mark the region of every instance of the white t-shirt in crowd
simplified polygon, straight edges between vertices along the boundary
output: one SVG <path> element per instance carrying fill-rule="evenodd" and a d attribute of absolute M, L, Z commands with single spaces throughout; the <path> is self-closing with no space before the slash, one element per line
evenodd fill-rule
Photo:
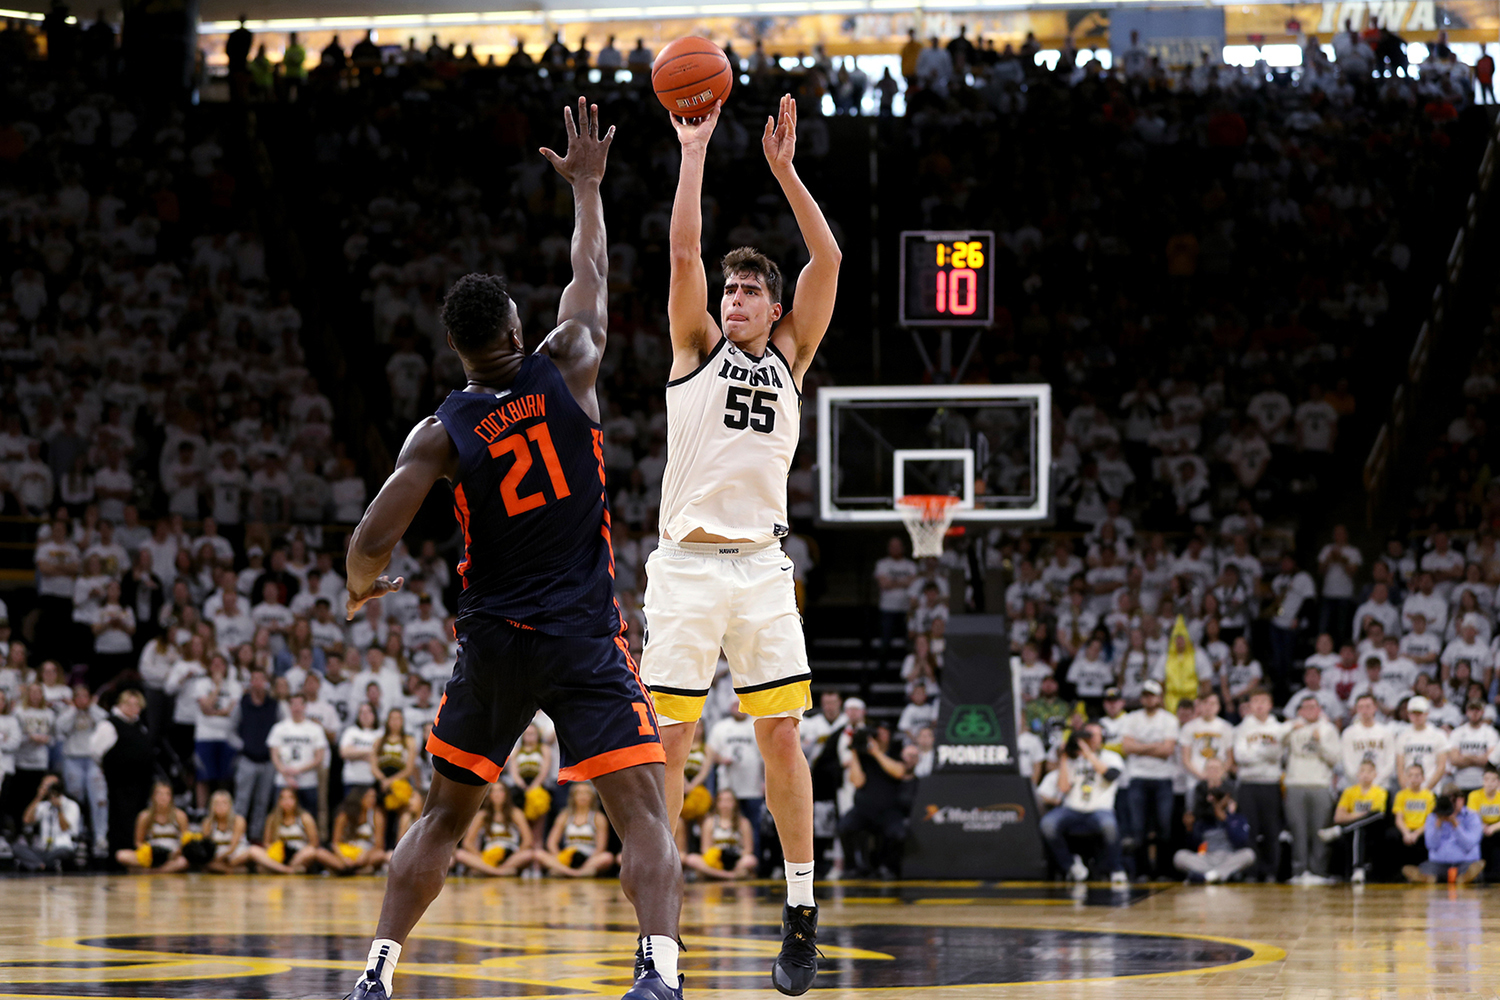
<path fill-rule="evenodd" d="M 1045 746 L 1037 735 L 1027 730 L 1023 730 L 1017 736 L 1017 754 L 1020 773 L 1030 781 L 1035 772 L 1035 765 L 1047 759 L 1047 751 Z"/>
<path fill-rule="evenodd" d="M 1440 636 L 1446 624 L 1448 615 L 1448 604 L 1436 590 L 1431 594 L 1411 593 L 1402 604 L 1403 629 L 1410 631 L 1413 626 L 1411 620 L 1412 616 L 1417 613 L 1423 614 L 1426 620 L 1426 632 Z"/>
<path fill-rule="evenodd" d="M 1240 781 L 1258 784 L 1273 784 L 1281 781 L 1284 744 L 1290 729 L 1289 725 L 1269 715 L 1264 721 L 1248 715 L 1235 730 L 1234 751 Z"/>
<path fill-rule="evenodd" d="M 1086 698 L 1100 698 L 1106 689 L 1115 683 L 1115 673 L 1113 667 L 1105 660 L 1092 660 L 1087 658 L 1085 653 L 1080 653 L 1072 662 L 1067 672 L 1066 678 L 1069 683 L 1073 684 L 1079 697 Z"/>
<path fill-rule="evenodd" d="M 1130 737 L 1141 743 L 1157 743 L 1169 740 L 1176 744 L 1180 734 L 1180 726 L 1175 716 L 1162 708 L 1149 715 L 1144 708 L 1128 713 L 1121 722 L 1120 738 Z M 1175 754 L 1166 759 L 1148 755 L 1128 755 L 1126 759 L 1128 763 L 1127 774 L 1131 780 L 1172 779 L 1176 772 Z"/>
<path fill-rule="evenodd" d="M 1080 754 L 1076 759 L 1064 760 L 1064 766 L 1068 766 L 1071 784 L 1063 803 L 1065 807 L 1080 812 L 1089 812 L 1113 810 L 1118 786 L 1118 776 L 1114 782 L 1097 773 L 1092 764 Z M 1098 761 L 1107 769 L 1124 773 L 1125 764 L 1121 757 L 1113 751 L 1105 749 L 1097 753 Z"/>
<path fill-rule="evenodd" d="M 1472 727 L 1467 721 L 1449 734 L 1450 749 L 1460 755 L 1487 759 L 1500 741 L 1500 733 L 1492 726 L 1483 722 L 1477 727 Z M 1452 769 L 1454 782 L 1462 789 L 1467 791 L 1481 786 L 1483 782 L 1483 766 L 1470 766 Z"/>
<path fill-rule="evenodd" d="M 1349 571 L 1357 571 L 1362 564 L 1362 555 L 1353 545 L 1340 547 L 1330 543 L 1321 550 L 1318 559 L 1320 566 L 1330 554 L 1341 552 L 1347 561 L 1343 564 L 1330 563 L 1323 579 L 1322 596 L 1326 598 L 1352 598 L 1355 592 L 1354 581 Z"/>
<path fill-rule="evenodd" d="M 1038 661 L 1026 666 L 1019 656 L 1012 656 L 1012 670 L 1019 678 L 1023 700 L 1027 701 L 1032 700 L 1039 696 L 1041 682 L 1045 678 L 1053 675 L 1053 670 L 1048 664 Z"/>
<path fill-rule="evenodd" d="M 328 741 L 323 727 L 309 718 L 300 723 L 288 718 L 274 724 L 267 738 L 268 748 L 279 749 L 282 763 L 290 767 L 298 767 L 310 763 L 320 749 L 326 750 Z M 309 789 L 318 787 L 318 770 L 313 768 L 296 775 L 294 788 Z M 275 780 L 276 787 L 282 787 L 288 784 L 287 778 L 278 771 Z"/>
<path fill-rule="evenodd" d="M 709 733 L 706 744 L 721 762 L 718 769 L 719 788 L 731 788 L 739 799 L 762 798 L 764 790 L 764 767 L 755 736 L 754 721 L 750 716 L 740 720 L 730 716 L 720 720 Z"/>
<path fill-rule="evenodd" d="M 232 615 L 221 613 L 214 616 L 212 620 L 215 627 L 215 633 L 221 649 L 227 650 L 252 640 L 256 629 L 256 623 L 245 611 L 242 603 L 238 614 Z"/>
<path fill-rule="evenodd" d="M 1333 437 L 1338 421 L 1337 411 L 1324 400 L 1314 401 L 1310 400 L 1297 405 L 1293 419 L 1300 433 L 1302 446 L 1306 451 L 1329 452 L 1333 451 Z"/>
<path fill-rule="evenodd" d="M 878 561 L 874 571 L 877 578 L 885 576 L 893 585 L 891 590 L 882 589 L 879 598 L 879 606 L 881 611 L 906 613 L 909 609 L 907 589 L 917 576 L 918 568 L 915 562 L 906 558 L 898 559 L 887 557 Z"/>
<path fill-rule="evenodd" d="M 185 685 L 178 697 L 189 697 L 195 705 L 196 713 L 194 740 L 198 742 L 211 741 L 228 741 L 233 721 L 232 714 L 243 693 L 242 685 L 231 676 L 218 683 L 218 692 L 214 702 L 218 709 L 228 711 L 223 715 L 209 715 L 202 711 L 201 700 L 214 694 L 216 682 L 210 676 L 201 676 Z"/>
<path fill-rule="evenodd" d="M 16 709 L 13 714 L 19 723 L 21 741 L 14 755 L 15 768 L 23 770 L 45 771 L 48 766 L 50 745 L 55 737 L 57 716 L 53 709 L 45 706 L 40 708 L 24 707 Z M 48 741 L 39 743 L 34 740 L 36 736 L 46 737 Z"/>
<path fill-rule="evenodd" d="M 1229 755 L 1234 743 L 1234 727 L 1221 716 L 1208 720 L 1194 718 L 1180 727 L 1179 746 L 1188 748 L 1195 767 L 1200 771 L 1208 759 L 1219 759 L 1227 764 Z"/>
<path fill-rule="evenodd" d="M 1429 723 L 1421 731 L 1412 726 L 1398 734 L 1396 745 L 1398 754 L 1403 756 L 1402 769 L 1417 763 L 1423 766 L 1425 784 L 1431 787 L 1438 760 L 1446 755 L 1450 746 L 1448 736 L 1439 728 Z"/>
<path fill-rule="evenodd" d="M 1356 783 L 1360 763 L 1365 760 L 1372 760 L 1376 766 L 1376 784 L 1387 785 L 1394 776 L 1396 744 L 1394 731 L 1387 725 L 1377 722 L 1367 727 L 1356 718 L 1344 731 L 1341 738 L 1341 763 L 1343 771 L 1341 785 L 1346 787 Z"/>
<path fill-rule="evenodd" d="M 347 749 L 373 750 L 380 741 L 384 731 L 380 728 L 361 729 L 351 725 L 343 731 L 339 741 L 340 752 Z M 373 784 L 375 780 L 371 761 L 367 759 L 344 759 L 342 763 L 342 776 L 345 787 Z"/>

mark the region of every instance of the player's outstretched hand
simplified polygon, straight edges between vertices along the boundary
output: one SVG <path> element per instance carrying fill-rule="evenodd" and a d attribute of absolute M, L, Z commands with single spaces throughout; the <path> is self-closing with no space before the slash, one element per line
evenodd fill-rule
<path fill-rule="evenodd" d="M 600 135 L 597 105 L 589 105 L 586 98 L 579 97 L 577 120 L 585 127 L 581 134 L 574 119 L 572 107 L 565 107 L 563 113 L 568 139 L 566 156 L 560 156 L 549 148 L 543 147 L 539 151 L 554 167 L 560 175 L 572 185 L 582 182 L 599 182 L 604 175 L 608 151 L 615 133 L 614 125 Z"/>
<path fill-rule="evenodd" d="M 797 109 L 795 101 L 790 95 L 782 95 L 777 117 L 768 116 L 762 140 L 763 150 L 769 165 L 774 173 L 791 168 L 795 150 L 796 137 Z"/>
<path fill-rule="evenodd" d="M 361 607 L 369 601 L 397 591 L 401 590 L 404 583 L 404 577 L 398 577 L 392 582 L 386 575 L 376 579 L 365 593 L 357 595 L 351 593 L 346 602 L 346 619 L 352 621 Z"/>
<path fill-rule="evenodd" d="M 695 119 L 687 119 L 669 113 L 670 120 L 684 150 L 705 150 L 717 124 L 722 107 L 722 101 L 716 101 L 706 117 Z"/>

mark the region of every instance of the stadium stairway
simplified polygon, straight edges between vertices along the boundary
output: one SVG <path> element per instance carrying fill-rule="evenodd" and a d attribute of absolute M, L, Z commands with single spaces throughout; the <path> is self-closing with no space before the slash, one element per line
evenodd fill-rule
<path fill-rule="evenodd" d="M 904 685 L 900 678 L 900 666 L 906 652 L 904 638 L 897 638 L 884 669 L 879 666 L 879 628 L 875 610 L 864 606 L 820 605 L 809 609 L 804 622 L 815 707 L 822 691 L 835 691 L 845 698 L 857 696 L 865 700 L 870 718 L 895 722 L 905 705 Z"/>

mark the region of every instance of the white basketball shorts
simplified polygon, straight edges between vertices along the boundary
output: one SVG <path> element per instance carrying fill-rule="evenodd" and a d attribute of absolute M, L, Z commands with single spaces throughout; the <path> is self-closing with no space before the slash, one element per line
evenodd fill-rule
<path fill-rule="evenodd" d="M 712 684 L 721 648 L 729 663 L 732 681 L 743 711 L 753 717 L 801 717 L 811 706 L 809 670 L 801 618 L 796 605 L 792 563 L 777 543 L 677 543 L 663 539 L 646 561 L 647 583 L 644 602 L 645 632 L 640 674 L 652 696 L 661 725 L 697 722 Z"/>

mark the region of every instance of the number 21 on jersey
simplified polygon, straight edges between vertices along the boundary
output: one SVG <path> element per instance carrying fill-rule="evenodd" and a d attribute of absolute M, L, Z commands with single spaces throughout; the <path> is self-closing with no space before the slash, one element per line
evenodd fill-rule
<path fill-rule="evenodd" d="M 554 495 L 554 499 L 562 499 L 571 495 L 547 425 L 543 422 L 532 426 L 525 431 L 512 434 L 490 444 L 488 450 L 492 458 L 499 458 L 507 452 L 514 456 L 514 463 L 502 480 L 499 489 L 508 515 L 513 517 L 541 506 L 548 502 L 542 490 L 523 496 L 518 495 L 518 488 L 533 465 L 532 444 L 540 451 Z"/>

